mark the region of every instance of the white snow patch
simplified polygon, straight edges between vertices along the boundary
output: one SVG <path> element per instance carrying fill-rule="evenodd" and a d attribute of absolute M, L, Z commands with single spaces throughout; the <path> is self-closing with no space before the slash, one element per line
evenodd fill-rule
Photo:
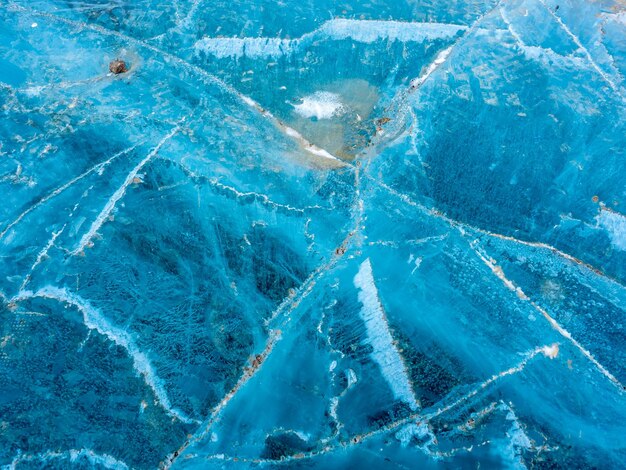
<path fill-rule="evenodd" d="M 512 464 L 513 468 L 525 469 L 526 467 L 522 459 L 523 450 L 530 450 L 533 448 L 533 444 L 524 430 L 523 426 L 520 422 L 512 408 L 504 403 L 499 406 L 500 410 L 506 411 L 506 420 L 511 422 L 511 426 L 506 433 L 509 440 L 506 450 L 507 450 L 507 454 Z"/>
<path fill-rule="evenodd" d="M 418 439 L 423 439 L 431 435 L 430 430 L 425 422 L 419 423 L 412 423 L 402 427 L 395 435 L 396 439 L 400 441 L 403 447 L 408 446 L 414 437 Z"/>
<path fill-rule="evenodd" d="M 360 315 L 364 322 L 366 327 L 368 343 L 372 346 L 373 350 L 371 355 L 373 359 L 379 366 L 383 376 L 389 384 L 395 397 L 409 404 L 412 410 L 418 409 L 419 405 L 413 391 L 406 367 L 390 332 L 385 313 L 379 299 L 378 292 L 374 280 L 371 264 L 369 258 L 362 263 L 358 272 L 354 279 L 354 284 L 359 290 L 358 298 L 364 307 L 360 310 Z"/>
<path fill-rule="evenodd" d="M 614 211 L 606 209 L 602 209 L 596 219 L 599 225 L 607 231 L 611 239 L 612 245 L 619 250 L 626 251 L 626 215 L 624 215 Z"/>
<path fill-rule="evenodd" d="M 301 104 L 293 105 L 296 113 L 303 117 L 308 118 L 316 117 L 318 119 L 328 119 L 345 113 L 346 109 L 341 100 L 340 96 L 334 93 L 328 92 L 315 92 L 314 94 L 304 97 Z"/>
<path fill-rule="evenodd" d="M 347 380 L 346 390 L 350 388 L 359 381 L 356 374 L 354 370 L 348 368 L 345 372 Z"/>

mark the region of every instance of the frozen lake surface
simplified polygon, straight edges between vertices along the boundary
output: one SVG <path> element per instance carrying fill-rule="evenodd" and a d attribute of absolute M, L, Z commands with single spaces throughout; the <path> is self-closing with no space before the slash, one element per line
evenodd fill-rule
<path fill-rule="evenodd" d="M 444 468 L 622 468 L 626 459 L 626 8 L 622 0 L 451 0 L 297 0 L 0 0 L 0 465 L 8 468 L 189 468 L 439 469 Z M 109 74 L 109 62 L 121 58 L 129 70 Z"/>

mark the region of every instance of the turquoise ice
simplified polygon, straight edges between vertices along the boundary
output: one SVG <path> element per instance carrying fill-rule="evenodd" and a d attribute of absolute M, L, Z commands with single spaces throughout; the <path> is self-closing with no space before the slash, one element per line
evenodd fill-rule
<path fill-rule="evenodd" d="M 0 465 L 4 468 L 322 468 L 623 468 L 626 455 L 626 9 L 615 0 L 412 1 L 118 0 L 0 0 Z M 109 74 L 109 61 L 124 59 L 129 72 Z"/>

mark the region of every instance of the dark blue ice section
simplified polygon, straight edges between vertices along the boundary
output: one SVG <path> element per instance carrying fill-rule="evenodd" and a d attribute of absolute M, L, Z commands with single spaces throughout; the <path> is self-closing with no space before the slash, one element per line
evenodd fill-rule
<path fill-rule="evenodd" d="M 219 469 L 276 468 L 623 468 L 626 457 L 626 15 L 623 2 L 558 0 L 469 1 L 189 0 L 0 0 L 0 464 L 2 468 Z M 118 76 L 108 72 L 110 60 L 125 59 L 129 71 Z"/>

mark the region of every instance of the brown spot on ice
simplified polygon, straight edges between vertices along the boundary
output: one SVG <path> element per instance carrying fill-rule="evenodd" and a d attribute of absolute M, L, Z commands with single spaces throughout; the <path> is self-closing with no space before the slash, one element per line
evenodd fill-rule
<path fill-rule="evenodd" d="M 119 74 L 124 73 L 128 71 L 126 64 L 123 60 L 116 59 L 112 61 L 111 61 L 109 65 L 109 71 L 114 74 Z"/>
<path fill-rule="evenodd" d="M 381 118 L 376 120 L 376 124 L 379 126 L 383 125 L 387 123 L 391 120 L 389 117 L 383 117 Z"/>

